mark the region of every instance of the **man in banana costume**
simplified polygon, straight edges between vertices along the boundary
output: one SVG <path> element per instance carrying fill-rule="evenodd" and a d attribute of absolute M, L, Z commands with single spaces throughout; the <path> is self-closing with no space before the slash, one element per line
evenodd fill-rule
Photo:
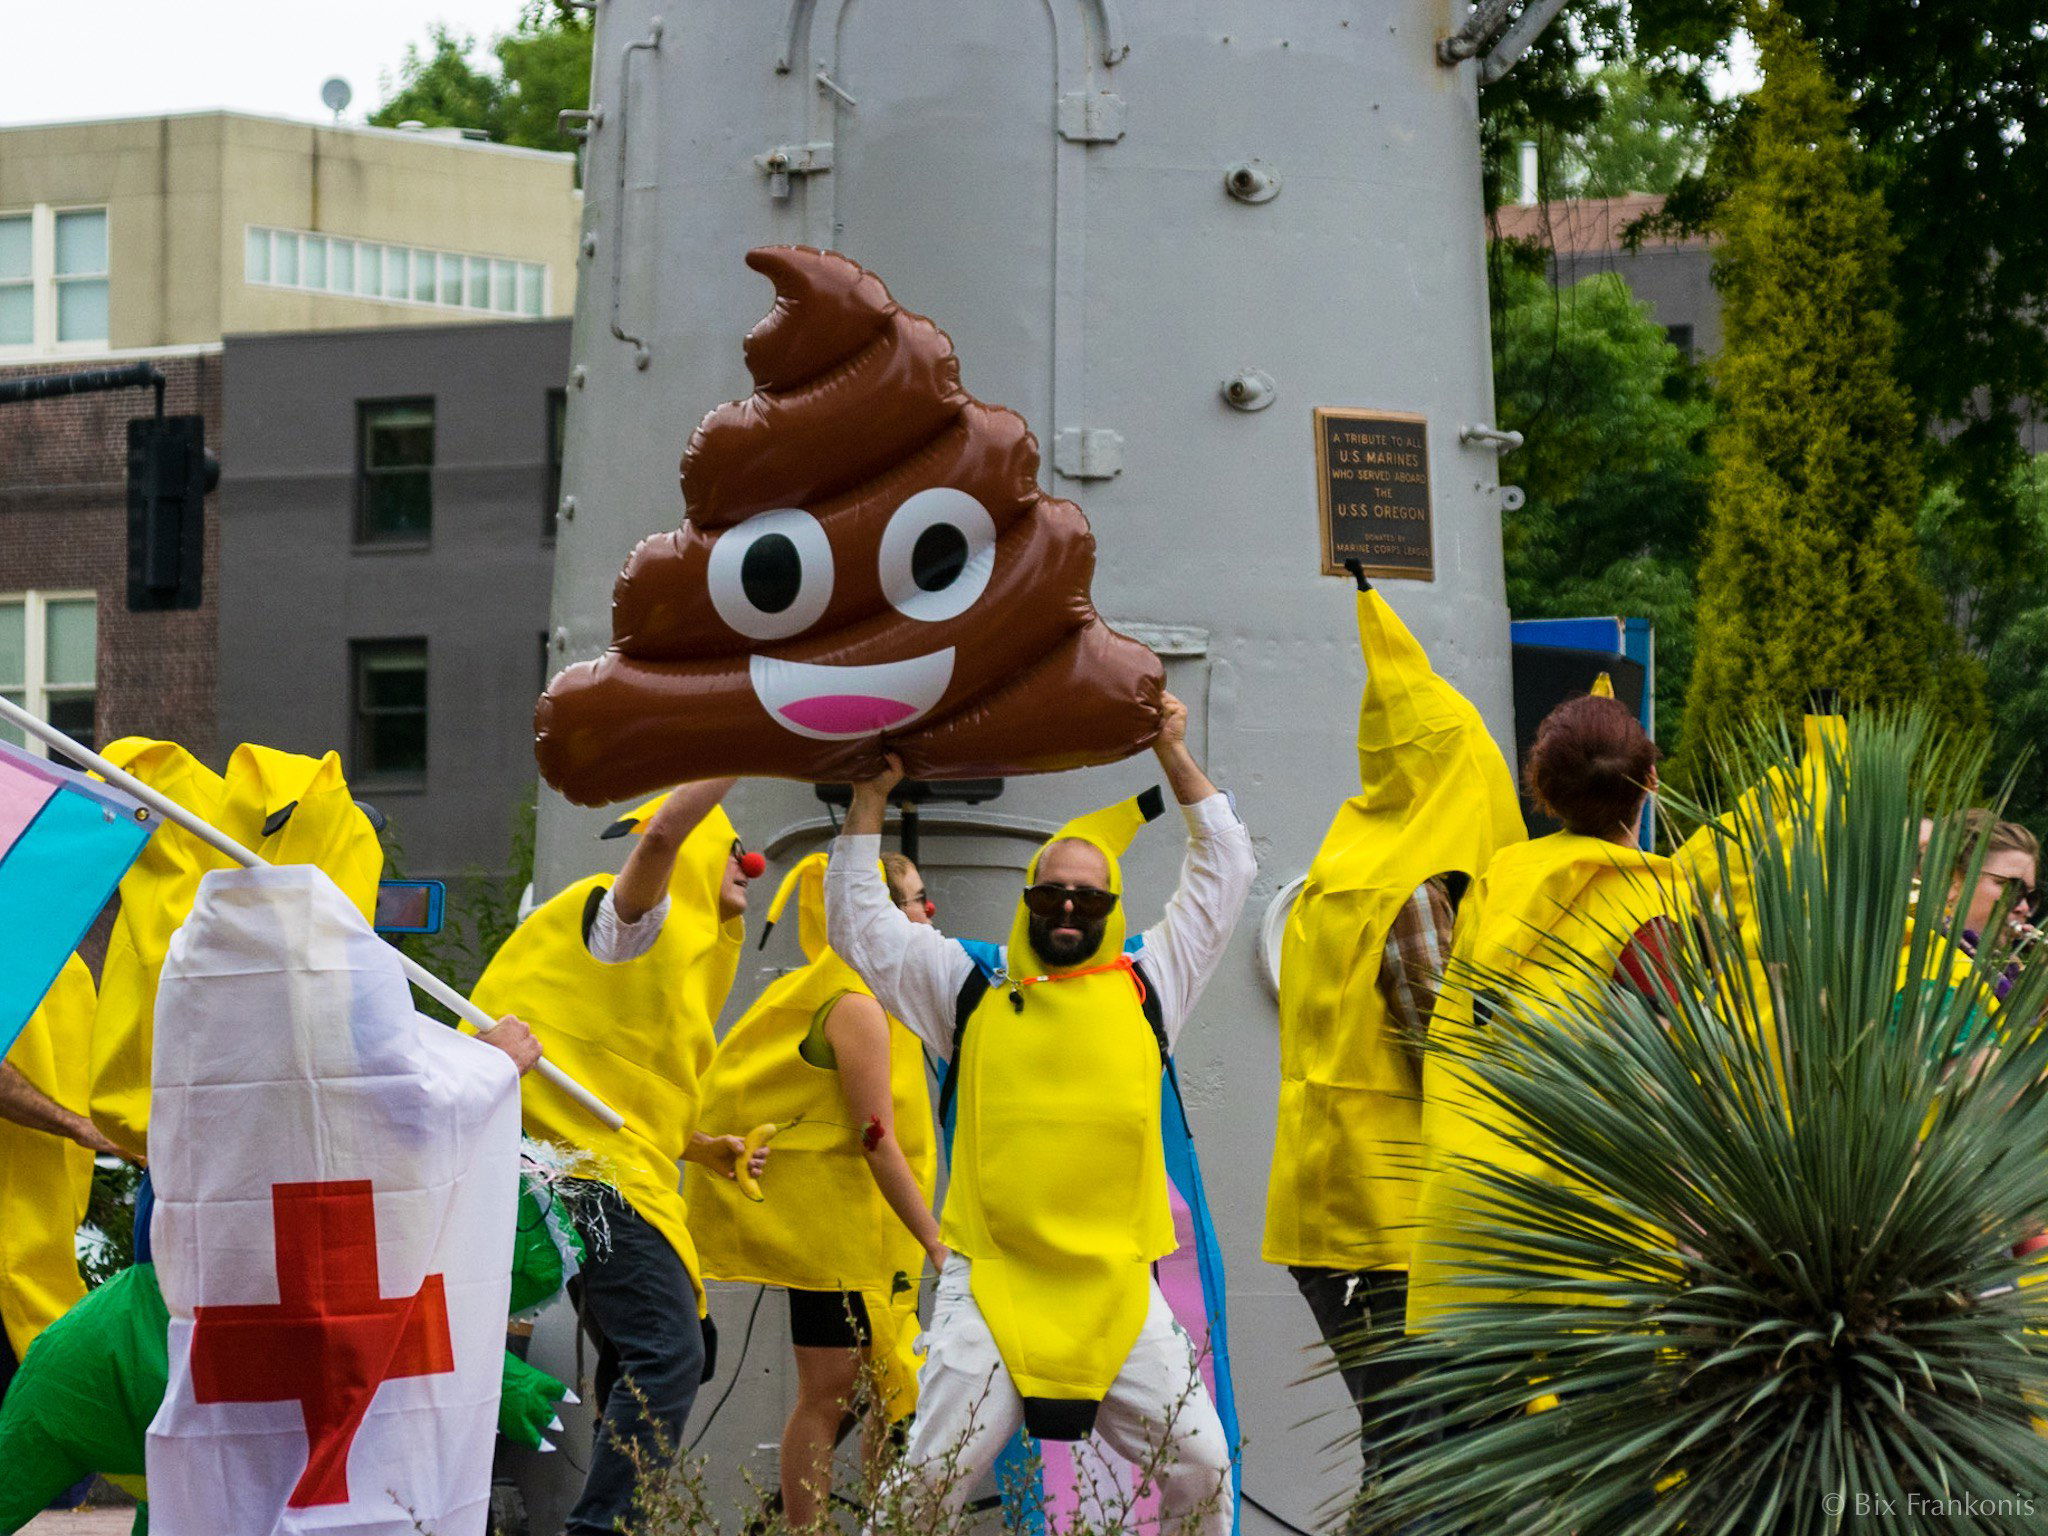
<path fill-rule="evenodd" d="M 1360 575 L 1356 622 L 1367 675 L 1356 735 L 1360 791 L 1338 808 L 1290 915 L 1280 963 L 1280 1096 L 1262 1256 L 1289 1267 L 1360 1408 L 1366 1477 L 1376 1469 L 1373 1394 L 1391 1384 L 1390 1366 L 1363 1353 L 1371 1336 L 1398 1336 L 1403 1325 L 1419 1160 L 1423 1038 L 1450 950 L 1455 897 L 1484 871 L 1496 850 L 1527 837 L 1511 772 L 1476 709 L 1432 669 L 1427 655 L 1386 601 Z"/>
<path fill-rule="evenodd" d="M 924 1491 L 955 1511 L 1020 1424 L 1041 1439 L 1077 1440 L 1097 1431 L 1118 1453 L 1144 1465 L 1171 1432 L 1157 1479 L 1162 1526 L 1181 1519 L 1214 1536 L 1231 1530 L 1230 1447 L 1190 1346 L 1151 1275 L 1150 1265 L 1176 1247 L 1160 1132 L 1161 1066 L 1226 947 L 1257 870 L 1248 831 L 1186 750 L 1186 708 L 1169 696 L 1155 750 L 1190 828 L 1180 885 L 1160 921 L 1127 951 L 1119 857 L 1141 826 L 1163 808 L 1157 789 L 1067 824 L 1034 857 L 1005 949 L 975 948 L 912 922 L 892 903 L 876 867 L 886 802 L 901 768 L 857 786 L 844 830 L 832 847 L 825 890 L 830 944 L 865 980 L 883 1005 L 951 1065 L 941 1104 L 959 1111 L 940 1240 L 946 1247 L 900 1488 Z"/>
<path fill-rule="evenodd" d="M 627 1124 L 611 1131 L 538 1073 L 522 1080 L 522 1119 L 528 1136 L 571 1150 L 592 1186 L 576 1204 L 588 1257 L 574 1294 L 584 1326 L 600 1343 L 596 1383 L 600 1421 L 585 1486 L 567 1521 L 567 1533 L 609 1533 L 634 1510 L 635 1449 L 650 1466 L 659 1444 L 674 1451 L 706 1370 L 707 1345 L 700 1263 L 689 1233 L 678 1162 L 698 1162 L 729 1178 L 745 1154 L 739 1135 L 707 1136 L 698 1130 L 700 1080 L 715 1051 L 713 1028 L 738 968 L 749 872 L 759 873 L 758 856 L 745 853 L 720 803 L 732 779 L 687 784 L 623 817 L 604 834 L 640 836 L 617 879 L 601 873 L 569 886 L 534 911 L 498 950 L 471 995 L 480 1008 L 526 1019 L 550 1058 L 620 1111 Z"/>

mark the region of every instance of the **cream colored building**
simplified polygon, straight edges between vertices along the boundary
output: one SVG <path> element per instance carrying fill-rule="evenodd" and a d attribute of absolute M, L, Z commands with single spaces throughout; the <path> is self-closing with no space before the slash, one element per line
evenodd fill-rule
<path fill-rule="evenodd" d="M 0 364 L 208 345 L 228 334 L 441 323 L 459 319 L 566 316 L 573 308 L 580 202 L 573 155 L 472 141 L 455 130 L 414 131 L 314 124 L 224 111 L 144 118 L 0 128 Z"/>

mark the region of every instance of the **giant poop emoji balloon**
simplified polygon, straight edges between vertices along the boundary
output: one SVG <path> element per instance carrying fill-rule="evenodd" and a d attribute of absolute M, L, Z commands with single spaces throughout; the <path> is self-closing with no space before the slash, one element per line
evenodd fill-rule
<path fill-rule="evenodd" d="M 876 276 L 834 252 L 771 246 L 746 258 L 776 285 L 776 305 L 743 344 L 756 392 L 709 413 L 681 460 L 686 526 L 642 541 L 615 586 L 612 648 L 557 675 L 536 710 L 537 760 L 547 781 L 577 804 L 611 803 L 687 779 L 738 773 L 830 782 L 873 776 L 892 751 L 918 779 L 1046 772 L 1122 759 L 1149 744 L 1159 727 L 1163 671 L 1151 651 L 1105 626 L 1090 601 L 1095 541 L 1081 510 L 1038 489 L 1038 444 L 1020 416 L 967 395 L 949 338 L 929 320 L 901 308 Z"/>

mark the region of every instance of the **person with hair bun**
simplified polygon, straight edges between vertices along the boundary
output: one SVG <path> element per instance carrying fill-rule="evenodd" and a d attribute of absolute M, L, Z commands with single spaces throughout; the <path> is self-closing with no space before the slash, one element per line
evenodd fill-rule
<path fill-rule="evenodd" d="M 1544 720 L 1524 765 L 1525 782 L 1538 807 L 1564 824 L 1562 831 L 1497 852 L 1459 910 L 1451 957 L 1436 1013 L 1423 1075 L 1423 1155 L 1407 1316 L 1409 1332 L 1427 1331 L 1436 1318 L 1458 1307 L 1508 1299 L 1512 1294 L 1451 1281 L 1475 1266 L 1461 1247 L 1476 1241 L 1466 1225 L 1484 1226 L 1487 1195 L 1470 1173 L 1478 1165 L 1556 1181 L 1558 1174 L 1514 1139 L 1526 1130 L 1504 1122 L 1505 1111 L 1488 1101 L 1459 1059 L 1478 1030 L 1526 1027 L 1528 1002 L 1582 1003 L 1600 985 L 1656 990 L 1670 926 L 1687 913 L 1684 886 L 1672 861 L 1636 846 L 1656 780 L 1656 747 L 1627 708 L 1609 696 L 1568 699 Z M 1521 1007 L 1510 1009 L 1483 994 L 1510 989 Z"/>

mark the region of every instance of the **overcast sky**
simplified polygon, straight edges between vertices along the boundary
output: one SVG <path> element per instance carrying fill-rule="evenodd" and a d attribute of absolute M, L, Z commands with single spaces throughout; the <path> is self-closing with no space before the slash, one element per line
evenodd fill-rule
<path fill-rule="evenodd" d="M 350 81 L 356 99 L 344 117 L 357 122 L 381 100 L 380 74 L 395 74 L 408 43 L 424 42 L 435 19 L 476 37 L 480 47 L 518 22 L 520 0 L 0 0 L 0 124 L 141 115 L 222 107 L 313 120 L 328 118 L 319 93 L 323 80 L 338 75 Z"/>
<path fill-rule="evenodd" d="M 141 115 L 222 107 L 313 120 L 327 119 L 319 91 L 324 80 L 338 75 L 351 83 L 355 99 L 345 117 L 358 122 L 382 100 L 381 75 L 395 75 L 408 43 L 422 43 L 436 19 L 477 38 L 479 58 L 492 36 L 517 24 L 520 0 L 0 0 L 0 124 Z M 1755 85 L 1753 54 L 1744 48 L 1721 89 L 1747 90 Z"/>

